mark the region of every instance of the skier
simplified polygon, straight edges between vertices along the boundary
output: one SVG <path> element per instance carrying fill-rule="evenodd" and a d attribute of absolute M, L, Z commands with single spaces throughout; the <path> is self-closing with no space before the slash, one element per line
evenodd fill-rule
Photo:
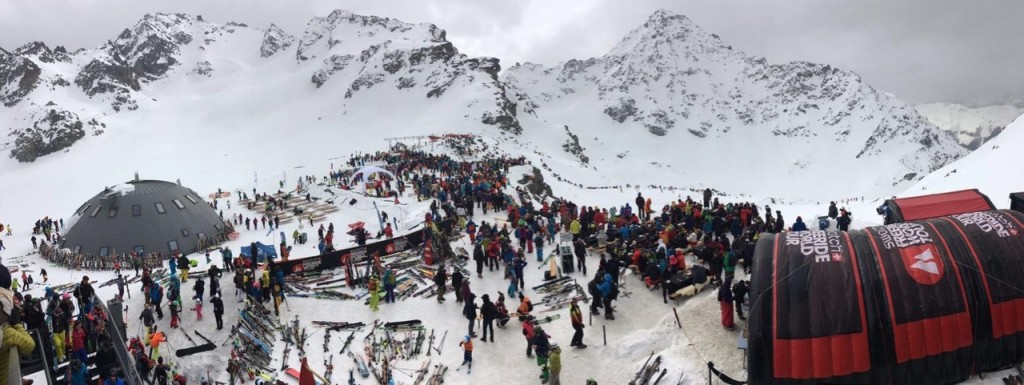
<path fill-rule="evenodd" d="M 550 353 L 548 359 L 549 376 L 548 385 L 560 385 L 561 357 L 561 351 L 559 346 L 555 344 L 552 344 Z"/>
<path fill-rule="evenodd" d="M 48 274 L 46 270 L 45 269 L 41 269 L 40 271 L 41 277 L 42 275 L 44 282 L 43 280 L 44 285 L 48 280 Z"/>
<path fill-rule="evenodd" d="M 170 326 L 172 328 L 178 328 L 180 320 L 180 301 L 176 300 L 169 300 L 169 308 L 171 317 Z"/>
<path fill-rule="evenodd" d="M 159 385 L 167 385 L 170 369 L 164 362 L 162 357 L 157 358 L 157 364 L 153 371 L 153 375 Z"/>
<path fill-rule="evenodd" d="M 145 304 L 143 310 L 141 313 L 139 319 L 144 323 L 142 324 L 150 331 L 155 323 L 155 321 L 153 317 L 152 306 L 151 304 Z M 57 333 L 57 324 L 55 320 L 54 324 L 54 328 L 55 338 Z M 55 315 L 54 319 L 56 320 L 56 312 L 60 310 L 59 306 L 55 310 Z M 62 324 L 61 329 L 61 334 L 63 334 L 63 326 Z M 172 326 L 174 324 L 172 321 Z M 58 349 L 59 351 L 63 349 Z M 63 340 L 63 337 L 60 339 Z"/>
<path fill-rule="evenodd" d="M 495 306 L 497 316 L 496 319 L 497 319 L 499 328 L 503 328 L 510 320 L 511 318 L 505 305 L 505 299 L 504 295 L 500 292 L 498 292 L 498 300 Z M 493 334 L 492 336 L 492 343 L 493 341 Z"/>
<path fill-rule="evenodd" d="M 166 338 L 162 331 L 156 331 L 156 324 L 153 327 L 153 332 L 150 338 L 150 344 L 151 350 L 149 359 L 156 359 L 160 356 L 159 351 L 159 346 L 161 342 L 167 342 Z"/>
<path fill-rule="evenodd" d="M 472 357 L 473 346 L 470 335 L 464 336 L 464 340 L 459 343 L 459 346 L 463 348 L 464 352 L 464 360 L 460 366 L 468 365 L 467 374 L 471 373 L 472 365 L 473 358 Z"/>
<path fill-rule="evenodd" d="M 829 206 L 828 209 L 828 217 L 834 220 L 838 217 L 839 213 L 838 209 L 836 205 L 836 203 L 837 202 L 831 201 Z"/>
<path fill-rule="evenodd" d="M 522 321 L 526 319 L 530 316 L 530 312 L 532 311 L 534 306 L 528 297 L 524 296 L 521 291 L 518 296 L 520 301 L 520 305 L 517 310 L 518 310 L 518 315 L 520 320 Z"/>
<path fill-rule="evenodd" d="M 531 316 L 527 316 L 522 324 L 522 332 L 527 342 L 526 355 L 529 359 L 533 357 L 533 340 L 535 336 L 536 330 L 532 322 L 534 318 Z"/>
<path fill-rule="evenodd" d="M 588 292 L 592 298 L 590 308 L 591 314 L 596 315 L 601 315 L 599 310 L 602 306 L 602 302 L 600 299 L 602 295 L 598 288 L 601 282 L 602 272 L 600 268 L 598 272 L 594 277 L 588 284 Z"/>
<path fill-rule="evenodd" d="M 153 306 L 153 307 L 158 319 L 162 320 L 163 314 L 161 308 L 161 302 L 163 298 L 164 290 L 160 285 L 156 283 L 151 283 L 149 290 L 150 302 Z"/>
<path fill-rule="evenodd" d="M 486 256 L 485 257 L 481 243 L 477 243 L 474 247 L 473 258 L 476 263 L 476 269 L 478 274 L 478 278 L 482 278 L 482 272 Z"/>
<path fill-rule="evenodd" d="M 541 373 L 540 377 L 545 385 L 549 380 L 550 374 L 548 364 L 548 360 L 551 346 L 550 342 L 550 338 L 540 326 L 537 326 L 534 331 L 534 336 L 532 341 L 536 352 L 536 364 L 541 367 Z"/>
<path fill-rule="evenodd" d="M 217 330 L 223 330 L 223 322 L 222 318 L 224 311 L 224 306 L 219 293 L 214 293 L 210 301 L 214 307 L 214 314 L 216 321 L 217 326 Z"/>
<path fill-rule="evenodd" d="M 120 274 L 119 273 L 116 279 L 116 283 L 118 288 L 119 295 L 118 293 L 118 299 L 123 302 L 124 301 L 124 297 L 126 284 L 124 279 L 122 275 Z M 130 297 L 130 290 L 129 292 L 129 299 Z"/>
<path fill-rule="evenodd" d="M 605 319 L 614 321 L 613 308 L 611 304 L 617 294 L 618 290 L 617 283 L 613 280 L 613 276 L 609 273 L 606 273 L 603 282 L 598 285 L 598 289 L 602 295 L 602 299 L 605 310 Z"/>
<path fill-rule="evenodd" d="M 193 291 L 196 293 L 194 298 L 200 301 L 202 301 L 204 297 L 205 285 L 205 281 L 201 279 L 195 280 Z"/>
<path fill-rule="evenodd" d="M 703 207 L 708 208 L 712 207 L 710 205 L 712 196 L 712 192 L 710 188 L 706 188 L 703 193 Z"/>
<path fill-rule="evenodd" d="M 72 349 L 72 357 L 86 363 L 88 358 L 86 348 L 86 333 L 84 329 L 83 324 L 79 322 L 74 322 L 74 330 L 72 333 L 72 339 L 71 343 Z"/>
<path fill-rule="evenodd" d="M 385 300 L 386 303 L 394 303 L 396 302 L 394 291 L 397 285 L 396 281 L 396 277 L 393 268 L 389 268 L 385 272 L 383 277 L 384 285 L 386 293 Z"/>
<path fill-rule="evenodd" d="M 451 275 L 451 280 L 453 288 L 455 292 L 456 298 L 456 302 L 459 303 L 463 302 L 462 288 L 463 280 L 463 276 L 459 269 L 455 268 L 457 269 L 453 269 L 453 273 Z"/>
<path fill-rule="evenodd" d="M 538 231 L 536 235 L 533 240 L 536 248 L 536 252 L 537 262 L 543 262 L 544 235 L 542 231 Z"/>
<path fill-rule="evenodd" d="M 477 310 L 478 308 L 472 295 L 465 298 L 465 302 L 463 310 L 463 315 L 467 318 L 468 322 L 468 332 L 470 336 L 476 337 L 477 335 L 474 331 L 474 327 L 477 317 Z"/>
<path fill-rule="evenodd" d="M 577 258 L 577 270 L 581 271 L 585 277 L 587 273 L 586 264 L 586 246 L 582 239 L 580 239 L 574 242 L 574 252 Z"/>
<path fill-rule="evenodd" d="M 434 282 L 436 286 L 438 291 L 437 298 L 438 303 L 445 301 L 444 295 L 446 290 L 447 281 L 447 277 L 446 272 L 443 266 L 438 269 L 438 271 L 434 277 Z"/>
<path fill-rule="evenodd" d="M 483 332 L 482 342 L 487 342 L 488 330 L 490 330 L 491 342 L 494 342 L 494 332 L 493 325 L 494 321 L 499 315 L 496 306 L 491 302 L 488 294 L 484 294 L 482 297 L 483 304 L 480 309 L 482 320 L 482 326 Z"/>
<path fill-rule="evenodd" d="M 201 321 L 203 317 L 202 316 L 202 310 L 203 300 L 200 298 L 196 298 L 195 306 L 192 310 L 196 311 L 197 321 Z"/>
<path fill-rule="evenodd" d="M 749 291 L 749 286 L 747 282 L 743 280 L 739 280 L 737 283 L 732 286 L 733 297 L 735 304 L 736 311 L 740 320 L 745 320 L 743 312 L 743 305 L 745 300 L 744 298 Z"/>
<path fill-rule="evenodd" d="M 582 343 L 584 325 L 581 312 L 578 303 L 578 299 L 574 298 L 571 300 L 570 311 L 570 318 L 572 326 L 575 331 L 572 338 L 570 346 L 578 348 L 585 348 L 588 346 Z"/>

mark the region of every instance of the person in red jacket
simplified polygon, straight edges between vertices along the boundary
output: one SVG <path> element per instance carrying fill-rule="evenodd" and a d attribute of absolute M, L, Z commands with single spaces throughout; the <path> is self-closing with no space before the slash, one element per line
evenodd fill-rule
<path fill-rule="evenodd" d="M 72 335 L 72 356 L 79 359 L 82 362 L 87 362 L 86 339 L 86 333 L 82 324 L 80 323 L 76 323 Z"/>

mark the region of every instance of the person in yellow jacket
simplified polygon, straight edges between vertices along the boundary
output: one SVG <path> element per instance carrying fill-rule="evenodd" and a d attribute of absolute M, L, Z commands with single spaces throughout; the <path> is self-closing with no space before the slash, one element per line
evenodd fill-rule
<path fill-rule="evenodd" d="M 14 302 L 14 293 L 6 287 L 0 287 L 0 307 L 2 307 L 2 312 L 0 312 L 0 324 L 2 324 L 3 341 L 0 344 L 0 361 L 0 379 L 5 382 L 8 377 L 8 371 L 10 366 L 9 357 L 9 352 L 11 348 L 17 348 L 19 355 L 24 356 L 29 356 L 35 347 L 35 343 L 33 339 L 24 328 L 23 324 L 20 321 L 20 310 L 15 309 Z M 10 282 L 10 275 L 6 268 L 3 268 L 2 274 L 7 276 L 6 281 Z"/>
<path fill-rule="evenodd" d="M 581 230 L 582 226 L 578 218 L 577 219 L 573 219 L 569 227 L 569 231 L 573 236 L 574 241 L 578 236 Z"/>
<path fill-rule="evenodd" d="M 561 351 L 559 345 L 552 345 L 548 358 L 548 365 L 549 375 L 547 385 L 560 385 L 560 381 L 561 361 L 560 357 Z"/>

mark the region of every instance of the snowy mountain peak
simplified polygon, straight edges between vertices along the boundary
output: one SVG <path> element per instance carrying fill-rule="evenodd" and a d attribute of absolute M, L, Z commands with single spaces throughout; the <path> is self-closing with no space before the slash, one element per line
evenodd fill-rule
<path fill-rule="evenodd" d="M 29 57 L 34 57 L 38 60 L 45 63 L 52 63 L 55 61 L 65 62 L 71 59 L 64 46 L 58 46 L 52 50 L 44 43 L 39 41 L 34 41 L 25 44 L 15 50 L 12 54 Z"/>
<path fill-rule="evenodd" d="M 295 37 L 285 32 L 280 28 L 274 24 L 271 24 L 268 29 L 265 30 L 263 37 L 263 42 L 260 49 L 261 57 L 269 57 L 280 51 L 289 47 L 294 43 Z"/>
<path fill-rule="evenodd" d="M 871 168 L 889 170 L 861 183 L 864 187 L 897 191 L 900 185 L 907 184 L 967 153 L 961 147 L 897 98 L 877 92 L 854 73 L 819 64 L 799 62 L 774 65 L 730 47 L 683 16 L 660 10 L 631 32 L 605 56 L 583 60 L 572 60 L 551 68 L 535 65 L 519 65 L 504 71 L 503 78 L 525 113 L 529 107 L 541 120 L 556 127 L 569 126 L 580 137 L 592 136 L 611 145 L 605 150 L 594 144 L 587 146 L 588 151 L 623 155 L 606 161 L 611 165 L 627 155 L 613 143 L 637 142 L 653 136 L 650 146 L 655 149 L 661 136 L 687 149 L 687 155 L 671 161 L 662 156 L 632 160 L 636 164 L 686 164 L 688 160 L 721 157 L 720 149 L 738 149 L 737 143 L 748 143 L 741 152 L 728 151 L 736 166 L 749 163 L 793 175 L 820 175 L 823 181 L 835 179 L 834 186 L 850 186 L 839 176 L 871 163 Z M 750 183 L 720 183 L 716 187 L 733 191 L 749 190 Z M 601 167 L 601 158 L 589 155 L 591 167 Z M 708 175 L 687 170 L 685 176 L 703 178 Z M 781 189 L 773 193 L 801 194 Z"/>
<path fill-rule="evenodd" d="M 692 51 L 706 54 L 713 52 L 731 50 L 731 47 L 723 45 L 716 35 L 707 33 L 689 19 L 683 15 L 660 9 L 653 14 L 640 26 L 632 30 L 610 51 L 609 55 L 619 55 L 642 52 L 648 52 L 652 55 L 668 53 L 660 51 L 667 50 Z"/>
<path fill-rule="evenodd" d="M 296 57 L 298 61 L 306 61 L 329 53 L 340 54 L 357 54 L 367 46 L 382 43 L 389 40 L 403 40 L 412 42 L 447 43 L 445 31 L 430 23 L 416 24 L 407 23 L 395 19 L 360 15 L 344 10 L 336 10 L 325 17 L 315 17 L 309 22 L 298 46 Z"/>

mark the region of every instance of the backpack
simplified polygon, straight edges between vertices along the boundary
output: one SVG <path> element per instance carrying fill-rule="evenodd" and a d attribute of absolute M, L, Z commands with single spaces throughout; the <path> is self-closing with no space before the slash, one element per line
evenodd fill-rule
<path fill-rule="evenodd" d="M 528 311 L 532 312 L 534 308 L 534 304 L 533 306 L 532 301 L 527 301 Z"/>
<path fill-rule="evenodd" d="M 598 283 L 597 280 L 591 280 L 588 285 L 588 291 L 591 296 L 598 297 L 600 293 L 599 292 L 597 287 Z"/>
<path fill-rule="evenodd" d="M 618 299 L 617 298 L 619 293 L 619 289 L 617 284 L 614 283 L 609 286 L 611 286 L 609 294 L 609 299 L 614 300 Z"/>

